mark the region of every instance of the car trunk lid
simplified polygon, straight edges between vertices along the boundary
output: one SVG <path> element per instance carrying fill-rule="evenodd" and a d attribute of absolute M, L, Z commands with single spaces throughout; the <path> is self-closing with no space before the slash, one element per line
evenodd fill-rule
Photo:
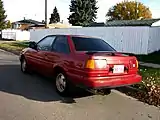
<path fill-rule="evenodd" d="M 138 65 L 137 67 L 137 62 L 136 57 L 132 56 L 130 56 L 126 53 L 114 52 L 86 52 L 86 54 L 90 56 L 90 59 L 98 60 L 99 59 L 105 59 L 107 64 L 107 69 L 106 67 L 107 72 L 108 73 L 104 75 L 107 75 L 108 77 L 108 75 L 112 76 L 121 75 L 135 74 L 136 73 L 138 69 L 137 70 Z M 100 77 L 100 71 L 102 71 L 103 76 L 104 74 L 104 69 L 103 70 L 101 69 L 93 69 L 94 73 L 96 73 L 97 70 L 99 74 Z"/>

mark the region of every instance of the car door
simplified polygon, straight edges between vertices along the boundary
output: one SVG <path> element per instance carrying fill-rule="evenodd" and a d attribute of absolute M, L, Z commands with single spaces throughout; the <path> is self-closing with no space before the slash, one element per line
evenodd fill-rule
<path fill-rule="evenodd" d="M 34 55 L 35 63 L 34 63 L 36 70 L 37 71 L 45 75 L 48 73 L 48 69 L 46 69 L 47 63 L 46 64 L 46 59 L 47 53 L 51 51 L 52 49 L 52 45 L 56 37 L 57 36 L 46 36 L 46 37 L 42 39 L 42 40 L 37 43 L 37 50 L 35 54 Z"/>
<path fill-rule="evenodd" d="M 70 49 L 68 42 L 68 40 L 66 36 L 57 36 L 53 44 L 52 48 L 52 52 L 49 52 L 47 55 L 46 59 L 48 67 L 47 67 L 50 73 L 52 74 L 53 72 L 53 68 L 58 65 L 59 66 L 63 66 L 61 67 L 66 68 L 66 65 L 70 64 L 66 61 L 69 61 Z"/>

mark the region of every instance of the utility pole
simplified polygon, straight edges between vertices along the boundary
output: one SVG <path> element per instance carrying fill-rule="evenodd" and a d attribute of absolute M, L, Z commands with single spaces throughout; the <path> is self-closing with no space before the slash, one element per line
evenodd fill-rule
<path fill-rule="evenodd" d="M 47 0 L 45 0 L 45 28 L 47 28 Z"/>

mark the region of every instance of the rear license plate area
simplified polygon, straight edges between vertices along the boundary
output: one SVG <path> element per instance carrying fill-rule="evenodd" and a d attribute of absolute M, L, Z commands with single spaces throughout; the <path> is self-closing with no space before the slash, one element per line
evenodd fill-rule
<path fill-rule="evenodd" d="M 124 65 L 114 65 L 113 68 L 113 73 L 115 74 L 119 74 L 124 73 Z"/>

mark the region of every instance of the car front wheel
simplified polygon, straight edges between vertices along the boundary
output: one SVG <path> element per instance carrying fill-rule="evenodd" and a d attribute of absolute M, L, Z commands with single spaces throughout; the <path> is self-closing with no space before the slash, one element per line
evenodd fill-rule
<path fill-rule="evenodd" d="M 25 58 L 22 58 L 21 63 L 21 71 L 24 73 L 28 73 L 28 68 L 27 63 Z"/>

